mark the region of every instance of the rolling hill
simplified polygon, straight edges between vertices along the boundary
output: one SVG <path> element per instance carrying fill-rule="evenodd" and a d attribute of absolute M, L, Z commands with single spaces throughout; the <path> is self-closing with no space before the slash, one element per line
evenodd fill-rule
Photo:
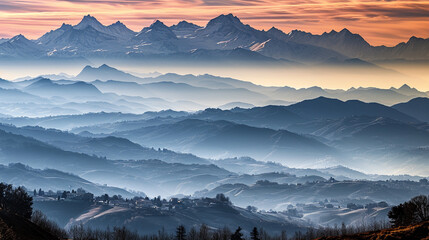
<path fill-rule="evenodd" d="M 209 121 L 193 119 L 188 119 L 175 123 L 156 126 L 151 126 L 133 130 L 113 133 L 114 136 L 122 137 L 146 146 L 155 147 L 166 147 L 170 149 L 182 152 L 192 152 L 200 156 L 211 158 L 219 158 L 241 156 L 249 156 L 257 159 L 277 161 L 291 165 L 297 164 L 296 159 L 301 159 L 300 163 L 303 164 L 305 159 L 324 158 L 330 155 L 335 155 L 335 150 L 321 143 L 316 140 L 283 130 L 274 130 L 266 128 L 258 128 L 226 121 Z"/>
<path fill-rule="evenodd" d="M 427 110 L 429 106 L 429 98 L 425 98 L 419 97 L 421 98 L 415 98 L 405 103 L 400 103 L 393 106 L 392 107 L 397 110 L 409 115 L 424 122 L 429 122 L 429 114 Z"/>
<path fill-rule="evenodd" d="M 118 188 L 95 184 L 79 177 L 71 174 L 52 169 L 46 169 L 42 170 L 38 169 L 34 169 L 19 163 L 15 163 L 8 166 L 0 165 L 0 181 L 15 185 L 16 186 L 25 186 L 28 190 L 37 189 L 42 189 L 56 191 L 61 191 L 81 188 L 98 196 L 99 195 L 107 194 L 112 195 L 121 195 L 125 197 L 134 197 L 136 193 L 131 193 L 125 190 Z"/>

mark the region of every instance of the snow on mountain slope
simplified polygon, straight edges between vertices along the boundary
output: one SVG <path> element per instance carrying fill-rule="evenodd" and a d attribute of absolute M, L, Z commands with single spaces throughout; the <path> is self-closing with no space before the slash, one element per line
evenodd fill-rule
<path fill-rule="evenodd" d="M 27 39 L 24 35 L 18 35 L 0 44 L 0 57 L 18 57 L 26 58 L 31 57 L 29 58 L 39 57 L 43 55 L 44 54 L 44 50 L 39 46 L 35 43 Z"/>
<path fill-rule="evenodd" d="M 191 37 L 192 34 L 196 32 L 195 31 L 202 28 L 202 27 L 199 26 L 192 23 L 190 23 L 186 21 L 182 21 L 177 24 L 170 27 L 171 30 L 175 33 L 178 38 L 186 38 Z"/>
<path fill-rule="evenodd" d="M 38 39 L 33 41 L 21 39 L 20 44 L 14 43 L 19 38 L 23 38 L 22 34 L 11 39 L 0 39 L 0 57 L 26 58 L 57 57 L 72 57 L 95 58 L 101 57 L 146 58 L 159 58 L 183 61 L 182 57 L 173 54 L 192 54 L 198 50 L 229 50 L 242 49 L 255 51 L 267 57 L 309 63 L 340 63 L 345 61 L 349 58 L 359 58 L 368 61 L 374 60 L 397 59 L 416 60 L 429 59 L 429 40 L 412 36 L 407 43 L 401 43 L 394 47 L 373 47 L 358 34 L 353 33 L 345 28 L 338 32 L 333 30 L 320 35 L 316 35 L 298 30 L 294 30 L 287 34 L 274 27 L 267 31 L 259 30 L 245 24 L 237 17 L 231 14 L 223 14 L 211 20 L 203 27 L 184 21 L 170 27 L 157 20 L 151 26 L 143 28 L 139 33 L 132 31 L 119 21 L 108 26 L 104 25 L 91 15 L 84 16 L 81 22 L 76 25 L 63 24 L 60 28 L 50 31 Z M 246 58 L 265 61 L 258 56 L 247 54 Z M 211 57 L 198 60 L 213 60 Z M 205 52 L 210 55 L 218 52 Z M 220 61 L 223 59 L 215 58 L 214 60 Z M 232 61 L 238 61 L 234 57 Z"/>

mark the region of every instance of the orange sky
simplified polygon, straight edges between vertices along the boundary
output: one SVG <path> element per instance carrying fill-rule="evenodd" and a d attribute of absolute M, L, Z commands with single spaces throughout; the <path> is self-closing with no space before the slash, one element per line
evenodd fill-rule
<path fill-rule="evenodd" d="M 403 41 L 407 41 L 412 35 L 429 39 L 429 1 L 383 0 L 350 0 L 346 1 L 332 0 L 116 0 L 20 0 L 16 1 L 0 0 L 0 37 L 10 37 L 21 33 L 32 39 L 37 38 L 47 31 L 58 28 L 63 22 L 77 24 L 84 15 L 89 14 L 94 16 L 106 25 L 120 20 L 133 30 L 139 31 L 157 18 L 169 25 L 176 23 L 181 20 L 187 20 L 204 26 L 208 20 L 223 13 L 232 13 L 242 19 L 243 22 L 249 24 L 258 29 L 267 29 L 274 25 L 287 33 L 294 28 L 319 34 L 332 29 L 339 30 L 345 27 L 353 32 L 361 34 L 368 42 L 374 45 L 386 45 L 391 46 Z"/>

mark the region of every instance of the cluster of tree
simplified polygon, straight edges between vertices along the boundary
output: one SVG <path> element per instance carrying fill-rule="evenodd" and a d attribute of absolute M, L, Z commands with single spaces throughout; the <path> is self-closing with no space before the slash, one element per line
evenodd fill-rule
<path fill-rule="evenodd" d="M 315 228 L 311 227 L 305 232 L 295 232 L 295 233 L 292 239 L 295 240 L 309 240 L 327 237 L 341 237 L 365 232 L 372 231 L 378 231 L 392 227 L 388 221 L 373 221 L 369 223 L 362 222 L 360 225 L 350 226 L 352 225 L 345 225 L 343 222 L 341 226 L 334 225 L 333 227 L 327 226 L 329 227 L 323 227 Z"/>
<path fill-rule="evenodd" d="M 377 222 L 375 221 L 368 224 L 363 223 L 361 226 L 347 226 L 343 224 L 340 226 L 316 228 L 309 228 L 307 232 L 295 232 L 293 236 L 288 238 L 286 231 L 282 231 L 281 234 L 276 235 L 272 235 L 263 230 L 256 227 L 250 229 L 249 234 L 245 236 L 241 227 L 238 227 L 235 231 L 231 231 L 227 226 L 221 229 L 212 229 L 203 223 L 199 228 L 191 227 L 188 232 L 184 225 L 177 226 L 175 234 L 169 234 L 162 230 L 158 231 L 158 234 L 150 235 L 140 235 L 127 229 L 124 227 L 116 227 L 111 230 L 93 230 L 82 225 L 73 226 L 69 232 L 69 237 L 75 240 L 117 240 L 121 239 L 138 240 L 247 240 L 310 240 L 323 237 L 336 236 L 343 236 L 372 231 L 376 231 L 388 228 L 391 226 L 389 222 Z"/>
<path fill-rule="evenodd" d="M 10 184 L 0 183 L 0 210 L 5 211 L 11 214 L 15 214 L 19 216 L 23 217 L 30 220 L 32 213 L 32 197 L 28 195 L 24 188 L 21 187 L 15 188 Z"/>
<path fill-rule="evenodd" d="M 40 187 L 38 191 L 35 189 L 34 188 L 33 195 L 34 196 L 44 196 L 45 193 Z"/>
<path fill-rule="evenodd" d="M 60 227 L 54 222 L 48 219 L 41 211 L 37 210 L 33 212 L 31 219 L 32 222 L 44 230 L 59 238 L 60 239 L 67 239 L 68 235 L 67 231 Z"/>
<path fill-rule="evenodd" d="M 226 203 L 227 204 L 231 204 L 231 203 L 228 197 L 227 197 L 222 193 L 218 194 L 217 194 L 215 199 L 220 202 Z"/>
<path fill-rule="evenodd" d="M 395 206 L 389 211 L 388 216 L 391 219 L 391 223 L 395 226 L 406 226 L 419 223 L 425 221 L 429 221 L 429 204 L 427 196 L 422 195 L 412 198 L 411 200 Z"/>
<path fill-rule="evenodd" d="M 114 227 L 111 231 L 109 228 L 105 230 L 94 229 L 86 228 L 82 225 L 76 225 L 71 227 L 68 234 L 71 239 L 76 240 L 157 240 L 161 240 L 158 235 L 145 236 L 141 236 L 137 233 L 131 231 L 124 227 Z M 164 237 L 162 240 L 166 240 Z"/>
<path fill-rule="evenodd" d="M 207 225 L 203 224 L 198 228 L 192 227 L 188 232 L 183 225 L 178 226 L 175 234 L 170 234 L 162 230 L 158 231 L 158 234 L 150 235 L 140 235 L 135 232 L 130 231 L 124 227 L 120 228 L 116 227 L 111 230 L 93 230 L 89 228 L 86 228 L 82 225 L 73 226 L 69 231 L 69 237 L 75 240 L 120 240 L 124 239 L 131 240 L 245 240 L 242 228 L 238 227 L 235 231 L 232 231 L 227 227 L 215 230 L 210 228 Z M 287 240 L 286 232 L 282 232 L 282 234 L 278 236 L 274 236 L 270 235 L 262 229 L 258 229 L 255 227 L 250 231 L 250 235 L 249 239 L 254 240 Z"/>

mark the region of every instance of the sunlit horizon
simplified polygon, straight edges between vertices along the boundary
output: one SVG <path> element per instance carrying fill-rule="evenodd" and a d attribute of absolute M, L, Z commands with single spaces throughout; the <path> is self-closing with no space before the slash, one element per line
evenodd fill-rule
<path fill-rule="evenodd" d="M 267 30 L 274 26 L 287 33 L 295 29 L 319 34 L 333 30 L 339 31 L 344 28 L 359 34 L 371 44 L 376 46 L 380 45 L 393 46 L 406 41 L 413 36 L 424 38 L 429 38 L 429 30 L 426 26 L 429 21 L 429 1 L 419 1 L 411 3 L 407 1 L 363 1 L 343 2 L 324 0 L 302 2 L 296 3 L 290 0 L 274 1 L 244 1 L 240 0 L 216 1 L 205 0 L 185 1 L 170 1 L 154 0 L 141 2 L 128 0 L 116 1 L 99 0 L 61 1 L 49 1 L 45 0 L 12 2 L 0 0 L 0 22 L 2 26 L 0 37 L 12 37 L 21 33 L 31 39 L 35 39 L 49 31 L 60 27 L 62 23 L 77 24 L 84 15 L 90 14 L 107 26 L 119 20 L 136 32 L 158 19 L 168 25 L 172 25 L 184 20 L 203 26 L 211 19 L 221 14 L 231 13 L 239 17 L 244 23 L 261 30 Z"/>

